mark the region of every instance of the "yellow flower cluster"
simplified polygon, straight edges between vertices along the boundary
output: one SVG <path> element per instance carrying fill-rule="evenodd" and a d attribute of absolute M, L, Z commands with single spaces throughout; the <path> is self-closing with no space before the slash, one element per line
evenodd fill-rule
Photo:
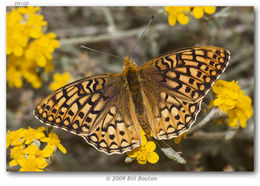
<path fill-rule="evenodd" d="M 252 101 L 250 97 L 245 95 L 243 91 L 239 88 L 238 82 L 232 81 L 233 82 L 229 82 L 222 80 L 218 80 L 214 85 L 212 89 L 215 94 L 216 94 L 216 99 L 212 101 L 214 106 L 218 106 L 218 108 L 224 112 L 227 112 L 228 116 L 228 125 L 232 127 L 239 127 L 239 123 L 242 128 L 246 128 L 246 122 L 253 114 Z"/>
<path fill-rule="evenodd" d="M 156 148 L 156 144 L 152 141 L 148 141 L 147 143 L 147 140 L 145 136 L 145 132 L 144 132 L 141 127 L 141 133 L 142 143 L 140 147 L 138 147 L 132 151 L 126 153 L 128 157 L 137 159 L 138 163 L 141 164 L 146 164 L 147 162 L 147 161 L 153 164 L 154 164 L 158 162 L 159 158 L 158 154 L 155 152 L 154 151 Z"/>
<path fill-rule="evenodd" d="M 191 10 L 192 10 L 193 16 L 197 19 L 199 19 L 203 17 L 205 11 L 206 14 L 212 14 L 215 12 L 216 8 L 213 6 L 174 6 L 167 6 L 166 5 L 165 10 L 168 14 L 168 22 L 170 26 L 174 26 L 175 25 L 177 21 L 181 24 L 183 25 L 188 24 L 189 20 L 189 15 L 191 14 Z"/>
<path fill-rule="evenodd" d="M 56 35 L 53 33 L 44 33 L 43 30 L 47 23 L 44 19 L 43 16 L 37 13 L 40 9 L 39 7 L 21 7 L 6 13 L 6 54 L 8 55 L 7 62 L 7 78 L 8 86 L 12 88 L 12 87 L 21 88 L 23 85 L 23 79 L 24 79 L 31 84 L 33 88 L 41 88 L 42 81 L 38 73 L 39 68 L 42 68 L 47 73 L 53 69 L 52 58 L 52 54 L 55 48 L 59 48 L 59 43 L 56 39 Z"/>
<path fill-rule="evenodd" d="M 158 162 L 159 158 L 158 154 L 155 152 L 154 152 L 156 148 L 156 144 L 152 141 L 147 141 L 146 135 L 140 126 L 141 133 L 142 143 L 140 147 L 138 147 L 132 151 L 126 153 L 129 158 L 135 159 L 137 160 L 139 164 L 145 164 L 148 162 L 154 164 Z M 183 133 L 183 134 L 173 139 L 176 144 L 178 144 L 180 143 L 182 138 L 185 139 L 187 138 L 187 134 L 185 133 Z M 151 136 L 152 138 L 152 135 Z"/>
<path fill-rule="evenodd" d="M 49 88 L 53 91 L 57 90 L 57 89 L 62 87 L 63 86 L 64 86 L 69 83 L 69 82 L 73 80 L 73 79 L 69 73 L 67 72 L 66 72 L 62 74 L 56 73 L 53 75 L 53 80 L 54 80 L 49 86 Z"/>
<path fill-rule="evenodd" d="M 169 25 L 173 26 L 175 25 L 177 21 L 181 24 L 185 25 L 186 24 L 189 22 L 189 17 L 187 15 L 188 12 L 190 12 L 190 7 L 188 6 L 179 6 L 173 7 L 167 6 L 166 8 L 165 6 L 165 11 L 168 12 L 169 15 L 168 18 Z"/>
<path fill-rule="evenodd" d="M 9 163 L 10 166 L 19 166 L 21 167 L 19 171 L 24 171 L 28 172 L 35 171 L 44 171 L 44 168 L 48 165 L 47 160 L 53 155 L 57 148 L 63 153 L 65 154 L 67 153 L 66 149 L 62 146 L 58 137 L 55 133 L 51 132 L 46 136 L 44 132 L 45 128 L 40 126 L 37 130 L 29 127 L 27 130 L 22 128 L 16 131 L 8 131 L 6 142 L 6 149 L 11 145 L 10 153 L 10 157 L 13 159 Z M 40 147 L 42 146 L 46 146 L 41 150 Z M 41 142 L 45 142 L 45 145 L 41 144 Z"/>
<path fill-rule="evenodd" d="M 197 19 L 199 19 L 203 17 L 204 13 L 205 11 L 205 13 L 210 15 L 214 13 L 216 9 L 216 7 L 212 6 L 197 6 L 193 7 L 193 16 Z"/>

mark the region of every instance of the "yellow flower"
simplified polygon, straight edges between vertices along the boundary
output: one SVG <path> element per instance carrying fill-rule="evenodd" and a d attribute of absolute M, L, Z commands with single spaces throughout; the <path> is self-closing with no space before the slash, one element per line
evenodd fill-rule
<path fill-rule="evenodd" d="M 33 71 L 29 70 L 25 70 L 27 71 L 23 71 L 23 75 L 26 80 L 31 84 L 33 88 L 37 89 L 41 87 L 42 83 L 42 81 L 40 77 Z"/>
<path fill-rule="evenodd" d="M 52 33 L 43 34 L 43 27 L 47 25 L 47 22 L 45 21 L 43 16 L 37 13 L 41 9 L 38 7 L 21 7 L 17 9 L 12 9 L 12 12 L 7 12 L 6 25 L 7 23 L 6 34 L 6 52 L 8 56 L 7 71 L 7 79 L 9 87 L 21 88 L 23 85 L 23 78 L 32 85 L 32 87 L 36 89 L 41 87 L 42 83 L 42 79 L 39 73 L 39 68 L 43 68 L 47 74 L 53 69 L 52 58 L 52 54 L 55 48 L 59 48 L 59 43 L 56 39 L 56 35 Z"/>
<path fill-rule="evenodd" d="M 49 132 L 49 136 L 41 139 L 42 142 L 46 142 L 47 144 L 47 146 L 45 148 L 45 155 L 50 154 L 52 154 L 56 149 L 57 146 L 61 152 L 65 154 L 67 153 L 66 149 L 64 148 L 62 144 L 60 144 L 60 141 L 56 133 L 51 132 L 50 134 Z"/>
<path fill-rule="evenodd" d="M 25 24 L 24 24 L 25 26 L 23 31 L 24 33 L 27 37 L 38 38 L 42 35 L 42 27 L 47 25 L 47 22 L 43 20 L 44 18 L 42 15 L 38 14 L 35 13 L 41 9 L 38 7 L 21 7 L 17 9 L 19 10 L 17 11 L 21 12 L 24 16 L 24 20 Z"/>
<path fill-rule="evenodd" d="M 25 79 L 31 84 L 33 88 L 40 88 L 42 81 L 40 77 L 38 76 L 37 71 L 37 67 L 34 62 L 34 61 L 27 60 L 23 57 L 16 57 L 13 55 L 12 54 L 9 58 L 7 66 L 7 77 L 8 85 L 11 87 L 21 88 L 23 84 L 22 78 L 23 79 L 24 78 Z"/>
<path fill-rule="evenodd" d="M 34 155 L 28 155 L 28 158 L 22 160 L 18 160 L 18 163 L 21 167 L 19 171 L 24 172 L 32 172 L 45 171 L 43 170 L 48 164 L 44 158 L 42 157 L 37 157 Z"/>
<path fill-rule="evenodd" d="M 190 8 L 192 7 L 188 6 L 167 6 L 166 5 L 165 10 L 168 14 L 168 21 L 169 25 L 173 26 L 175 25 L 177 21 L 181 24 L 184 25 L 188 23 L 189 21 L 189 17 L 187 15 L 188 12 L 190 12 Z"/>
<path fill-rule="evenodd" d="M 22 72 L 14 67 L 9 67 L 11 68 L 7 68 L 6 77 L 8 82 L 8 86 L 12 88 L 12 87 L 21 88 L 23 84 L 22 77 Z"/>
<path fill-rule="evenodd" d="M 69 84 L 67 83 L 73 80 L 73 79 L 68 72 L 66 72 L 62 74 L 57 73 L 56 72 L 53 76 L 54 81 L 49 85 L 49 88 L 54 91 L 63 86 L 67 84 Z"/>
<path fill-rule="evenodd" d="M 239 123 L 242 128 L 246 128 L 246 122 L 253 114 L 252 101 L 250 97 L 245 95 L 238 85 L 238 82 L 227 82 L 223 80 L 218 80 L 214 85 L 212 89 L 216 96 L 217 97 L 213 102 L 214 105 L 224 112 L 227 112 L 228 116 L 228 125 L 232 127 L 239 127 Z"/>
<path fill-rule="evenodd" d="M 31 144 L 34 140 L 35 139 L 40 139 L 46 136 L 45 135 L 43 132 L 46 129 L 43 127 L 39 127 L 38 129 L 34 129 L 29 127 L 28 129 L 24 129 L 22 128 L 18 130 L 14 131 L 8 131 L 6 139 L 6 147 L 7 149 L 10 145 L 13 146 L 20 146 L 23 144 L 27 144 L 25 145 Z"/>
<path fill-rule="evenodd" d="M 222 80 L 218 80 L 214 85 L 212 88 L 213 92 L 216 94 L 217 98 L 218 99 L 215 99 L 213 103 L 214 105 L 220 107 L 218 108 L 224 112 L 228 112 L 227 111 L 234 108 L 237 104 L 240 92 L 240 88 L 238 84 L 238 82 L 232 81 L 233 82 L 229 82 Z"/>
<path fill-rule="evenodd" d="M 216 8 L 217 7 L 211 6 L 197 6 L 193 7 L 193 16 L 197 19 L 199 19 L 203 17 L 204 13 L 204 12 L 208 14 L 213 14 L 215 12 Z"/>
<path fill-rule="evenodd" d="M 35 38 L 39 38 L 42 34 L 42 27 L 47 25 L 47 21 L 43 21 L 43 16 L 35 13 L 39 10 L 39 7 L 21 7 L 17 9 L 13 9 L 12 12 L 7 12 L 6 21 L 7 27 L 6 25 L 7 43 L 7 55 L 14 53 L 15 56 L 22 56 L 24 52 L 24 49 L 26 46 L 30 37 Z"/>
<path fill-rule="evenodd" d="M 23 137 L 23 133 L 24 129 L 22 128 L 16 131 L 8 131 L 6 138 L 6 147 L 7 149 L 10 145 L 14 146 L 18 146 L 22 144 L 23 144 L 24 140 L 20 139 Z"/>
<path fill-rule="evenodd" d="M 44 69 L 47 74 L 54 69 L 54 65 L 53 65 L 52 61 L 48 60 L 46 66 L 45 65 Z"/>
<path fill-rule="evenodd" d="M 39 149 L 36 145 L 29 145 L 25 150 L 24 148 L 24 152 L 28 155 L 33 155 L 37 157 L 42 157 L 46 158 L 51 156 L 51 154 L 48 154 L 48 156 L 45 152 L 44 154 L 44 150 Z"/>
<path fill-rule="evenodd" d="M 23 145 L 18 145 L 20 146 L 16 146 L 11 149 L 10 150 L 10 156 L 13 160 L 12 159 L 9 163 L 10 166 L 16 166 L 18 165 L 18 161 L 21 160 L 22 160 L 26 159 L 25 155 L 27 154 L 24 152 L 24 148 Z"/>
<path fill-rule="evenodd" d="M 54 33 L 50 33 L 48 34 L 42 35 L 41 37 L 36 40 L 32 41 L 28 47 L 28 48 L 25 53 L 26 59 L 30 60 L 34 60 L 36 61 L 38 66 L 43 67 L 44 67 L 47 65 L 47 61 L 50 60 L 52 60 L 52 55 L 51 55 L 54 50 L 54 49 L 59 47 L 59 43 L 56 39 L 55 40 L 56 36 Z"/>
<path fill-rule="evenodd" d="M 43 132 L 45 129 L 44 127 L 39 127 L 38 129 L 34 129 L 29 127 L 29 128 L 23 131 L 23 135 L 24 143 L 27 144 L 27 145 L 32 143 L 35 139 L 40 139 L 46 136 L 45 135 Z"/>
<path fill-rule="evenodd" d="M 6 15 L 6 51 L 7 55 L 9 55 L 13 53 L 15 56 L 19 56 L 23 55 L 23 49 L 27 44 L 29 38 L 23 35 L 24 26 L 25 25 L 20 23 L 23 21 L 23 17 L 21 13 L 16 9 L 12 9 L 14 10 L 11 12 L 7 12 Z"/>
<path fill-rule="evenodd" d="M 20 165 L 21 167 L 20 171 L 44 171 L 41 169 L 43 169 L 48 165 L 46 161 L 42 155 L 41 151 L 37 146 L 33 145 L 28 146 L 25 150 L 22 144 L 19 146 L 13 147 L 10 151 L 10 156 L 13 160 L 12 159 L 9 163 L 10 166 L 15 166 Z"/>
<path fill-rule="evenodd" d="M 238 100 L 238 102 L 235 108 L 228 111 L 228 125 L 235 128 L 239 126 L 239 122 L 242 128 L 245 128 L 246 126 L 246 121 L 250 118 L 251 118 L 253 114 L 252 101 L 250 97 L 249 96 L 245 96 L 242 92 Z"/>
<path fill-rule="evenodd" d="M 140 147 L 138 147 L 132 151 L 128 152 L 127 151 L 127 155 L 131 158 L 136 158 L 139 164 L 146 164 L 147 162 L 147 161 L 153 164 L 157 163 L 159 159 L 159 157 L 157 153 L 153 151 L 157 148 L 156 147 L 155 143 L 151 141 L 147 142 L 144 131 L 141 128 L 141 131 L 142 143 Z"/>
<path fill-rule="evenodd" d="M 182 138 L 185 139 L 187 138 L 187 135 L 185 131 L 184 133 L 179 136 L 175 138 L 174 137 L 174 141 L 177 145 L 178 144 L 180 143 Z"/>
<path fill-rule="evenodd" d="M 44 132 L 45 128 L 40 126 L 37 130 L 29 127 L 28 129 L 20 129 L 16 131 L 8 131 L 6 143 L 7 149 L 11 144 L 10 153 L 10 158 L 13 158 L 9 163 L 10 166 L 17 166 L 17 165 L 21 166 L 20 171 L 42 171 L 48 165 L 45 159 L 52 156 L 57 146 L 63 153 L 66 153 L 66 149 L 61 145 L 58 137 L 55 133 L 51 132 L 47 138 Z M 47 142 L 47 144 L 43 150 L 39 147 L 43 146 L 41 142 Z"/>

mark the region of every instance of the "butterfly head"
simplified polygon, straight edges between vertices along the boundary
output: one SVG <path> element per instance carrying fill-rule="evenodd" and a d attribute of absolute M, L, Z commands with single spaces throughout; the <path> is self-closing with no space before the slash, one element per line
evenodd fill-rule
<path fill-rule="evenodd" d="M 130 58 L 131 57 L 127 56 L 124 58 L 124 65 L 127 66 L 134 64 L 133 63 Z"/>
<path fill-rule="evenodd" d="M 124 58 L 124 63 L 123 74 L 127 74 L 129 70 L 130 71 L 138 71 L 138 68 L 136 64 L 132 62 L 130 58 L 128 56 Z"/>

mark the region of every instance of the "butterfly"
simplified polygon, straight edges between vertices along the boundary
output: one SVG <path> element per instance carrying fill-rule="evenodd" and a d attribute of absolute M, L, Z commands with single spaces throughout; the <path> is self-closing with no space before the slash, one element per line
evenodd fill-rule
<path fill-rule="evenodd" d="M 148 136 L 152 136 L 157 140 L 167 140 L 178 136 L 190 129 L 200 111 L 201 104 L 202 100 L 214 83 L 225 70 L 229 62 L 230 56 L 230 52 L 224 48 L 212 46 L 200 46 L 180 49 L 162 55 L 149 61 L 139 68 L 133 63 L 129 57 L 124 58 L 124 65 L 122 73 L 110 73 L 99 75 L 90 76 L 71 83 L 57 90 L 52 93 L 38 104 L 34 112 L 35 116 L 42 122 L 48 125 L 60 128 L 83 137 L 87 142 L 98 150 L 108 154 L 123 153 L 131 151 L 142 144 L 140 132 L 141 128 Z"/>

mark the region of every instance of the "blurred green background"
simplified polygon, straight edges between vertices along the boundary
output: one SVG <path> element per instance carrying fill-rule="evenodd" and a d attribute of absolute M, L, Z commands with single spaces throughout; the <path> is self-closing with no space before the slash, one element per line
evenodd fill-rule
<path fill-rule="evenodd" d="M 132 58 L 139 67 L 149 60 L 171 50 L 197 45 L 212 45 L 227 48 L 231 53 L 231 59 L 230 64 L 221 78 L 230 81 L 237 80 L 242 90 L 254 100 L 254 7 L 217 7 L 216 12 L 210 16 L 205 16 L 201 19 L 196 19 L 191 16 L 188 25 L 182 25 L 178 23 L 174 26 L 169 25 L 164 7 L 42 7 L 41 12 L 48 24 L 48 32 L 55 32 L 61 45 L 53 54 L 54 69 L 49 76 L 44 78 L 43 86 L 39 89 L 34 89 L 27 83 L 20 89 L 7 87 L 7 130 L 15 130 L 30 126 L 36 128 L 42 126 L 42 123 L 35 119 L 32 113 L 36 104 L 51 92 L 48 87 L 52 79 L 52 74 L 57 73 L 69 72 L 74 79 L 78 79 L 95 74 L 114 72 L 122 72 L 123 61 L 109 56 L 80 48 L 79 45 L 84 45 L 93 49 L 107 52 L 122 57 L 128 56 L 141 35 L 151 16 L 156 16 L 141 43 L 135 48 Z M 230 140 L 226 141 L 221 137 L 211 138 L 203 138 L 189 137 L 177 145 L 171 140 L 169 142 L 175 150 L 183 153 L 183 157 L 187 160 L 187 164 L 181 165 L 169 159 L 157 148 L 160 159 L 156 165 L 149 164 L 141 165 L 135 161 L 129 164 L 124 163 L 126 155 L 107 155 L 98 151 L 88 144 L 80 137 L 58 129 L 54 129 L 68 152 L 66 156 L 58 151 L 51 164 L 47 167 L 45 171 L 254 171 L 254 123 L 252 117 L 247 123 L 247 128 L 238 130 L 239 134 Z M 227 130 L 228 126 L 224 124 L 220 125 L 214 122 L 202 129 L 207 132 L 219 132 Z M 208 105 L 213 94 L 209 93 L 203 102 Z M 205 114 L 202 109 L 197 121 L 201 120 Z M 8 165 L 7 169 L 12 170 Z"/>

